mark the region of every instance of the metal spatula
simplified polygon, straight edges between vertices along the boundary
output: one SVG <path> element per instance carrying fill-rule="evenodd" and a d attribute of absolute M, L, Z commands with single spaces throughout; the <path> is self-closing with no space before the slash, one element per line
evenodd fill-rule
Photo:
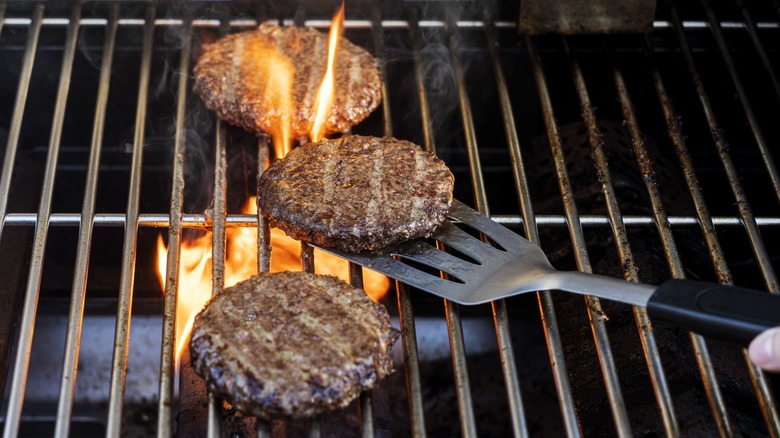
<path fill-rule="evenodd" d="M 760 291 L 687 280 L 671 280 L 657 286 L 629 282 L 599 275 L 555 270 L 539 247 L 499 224 L 456 200 L 451 207 L 448 216 L 482 233 L 496 244 L 492 245 L 474 237 L 448 220 L 431 237 L 456 251 L 446 252 L 423 240 L 415 240 L 378 251 L 354 254 L 324 247 L 320 248 L 409 285 L 464 305 L 475 305 L 524 293 L 542 290 L 559 290 L 594 296 L 639 306 L 646 307 L 650 316 L 705 335 L 746 344 L 764 329 L 780 325 L 780 297 Z M 416 268 L 400 260 L 416 262 L 447 274 L 444 278 Z"/>

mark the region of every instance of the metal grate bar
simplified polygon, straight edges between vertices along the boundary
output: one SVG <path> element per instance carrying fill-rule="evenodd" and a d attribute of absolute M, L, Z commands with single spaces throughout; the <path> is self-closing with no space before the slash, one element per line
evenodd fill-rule
<path fill-rule="evenodd" d="M 267 218 L 263 215 L 258 205 L 258 211 L 256 216 L 258 233 L 258 273 L 266 273 L 270 271 L 270 259 L 271 255 L 270 236 L 270 229 Z M 271 155 L 269 145 L 270 139 L 266 136 L 261 136 L 258 142 L 258 164 L 259 168 L 258 177 L 269 167 Z M 258 190 L 257 195 L 261 195 Z"/>
<path fill-rule="evenodd" d="M 185 26 L 181 39 L 179 75 L 177 94 L 175 137 L 173 158 L 172 185 L 170 213 L 170 225 L 168 229 L 168 249 L 166 270 L 161 351 L 161 360 L 158 407 L 157 434 L 159 438 L 172 437 L 174 430 L 174 409 L 175 405 L 174 392 L 176 352 L 176 307 L 178 295 L 179 269 L 181 251 L 183 204 L 185 182 L 184 175 L 185 133 L 186 101 L 192 43 L 192 36 L 189 26 Z"/>
<path fill-rule="evenodd" d="M 679 435 L 679 426 L 674 412 L 672 400 L 658 350 L 647 313 L 645 309 L 634 306 L 633 310 L 642 345 L 647 363 L 653 389 L 667 433 L 675 436 Z M 610 176 L 606 155 L 598 142 L 593 149 L 593 157 L 598 173 L 603 176 L 600 180 L 601 188 L 612 225 L 613 236 L 616 242 L 618 254 L 623 266 L 626 280 L 633 282 L 639 282 L 638 272 L 622 218 L 622 214 L 619 207 Z M 615 74 L 616 85 L 619 91 L 622 83 L 619 76 Z M 561 165 L 561 172 L 566 168 Z"/>
<path fill-rule="evenodd" d="M 507 86 L 498 50 L 498 44 L 494 27 L 490 25 L 492 21 L 485 9 L 485 30 L 497 86 L 508 147 L 512 160 L 512 167 L 522 212 L 533 214 L 524 167 L 520 150 L 520 146 Z M 509 327 L 509 317 L 505 301 L 501 300 L 491 303 L 499 347 L 514 436 L 519 437 L 529 435 L 526 416 L 522 400 L 516 362 Z M 533 239 L 538 243 L 538 235 L 533 220 L 529 220 L 525 235 Z"/>
<path fill-rule="evenodd" d="M 270 241 L 270 228 L 267 220 L 258 206 L 257 215 L 257 234 L 258 232 L 257 248 L 258 273 L 266 273 L 270 271 L 271 244 Z M 258 179 L 270 164 L 270 150 L 269 146 L 270 138 L 266 136 L 260 136 L 258 143 Z M 266 421 L 258 419 L 255 426 L 255 433 L 258 438 L 270 438 L 271 434 L 271 425 Z M 259 189 L 256 193 L 259 198 Z"/>
<path fill-rule="evenodd" d="M 104 227 L 120 227 L 126 224 L 125 213 L 96 213 L 93 220 L 93 225 Z M 170 223 L 169 215 L 153 214 L 140 214 L 138 221 L 139 227 L 156 228 L 167 228 Z M 18 226 L 34 226 L 37 222 L 37 213 L 8 213 L 5 218 L 5 225 Z M 51 215 L 50 226 L 81 226 L 81 214 L 69 213 L 55 213 Z M 255 227 L 257 223 L 257 216 L 242 214 L 229 214 L 226 218 L 226 227 Z M 209 220 L 202 214 L 184 214 L 182 218 L 182 228 L 209 229 L 211 226 Z M 565 215 L 535 215 L 535 222 L 538 226 L 547 227 L 562 227 L 567 225 Z M 668 216 L 668 222 L 674 228 L 682 228 L 699 227 L 699 218 L 695 216 Z M 629 215 L 622 217 L 627 228 L 654 226 L 653 217 L 645 215 Z M 723 229 L 727 228 L 744 227 L 740 217 L 727 216 L 714 216 L 710 218 L 714 226 Z M 583 227 L 601 227 L 610 225 L 609 217 L 604 215 L 580 215 L 580 221 Z M 503 225 L 513 227 L 522 227 L 527 221 L 522 216 L 514 215 L 492 215 L 491 219 Z M 780 217 L 776 216 L 755 217 L 757 227 L 766 229 L 780 227 Z"/>
<path fill-rule="evenodd" d="M 424 410 L 423 405 L 415 321 L 413 313 L 411 298 L 408 288 L 401 282 L 396 282 L 403 351 L 406 374 L 407 395 L 411 432 L 414 437 L 426 436 Z M 430 114 L 425 86 L 423 65 L 421 55 L 421 36 L 415 9 L 411 8 L 411 12 L 414 16 L 410 22 L 409 33 L 411 41 L 413 58 L 415 70 L 415 78 L 420 107 L 422 127 L 425 141 L 424 146 L 427 151 L 434 152 L 435 146 L 431 125 Z M 383 101 L 388 102 L 388 95 L 383 87 Z"/>
<path fill-rule="evenodd" d="M 586 305 L 603 374 L 617 433 L 621 436 L 630 436 L 632 433 L 611 349 L 599 299 L 595 297 L 586 297 Z M 588 139 L 595 161 L 595 165 L 599 174 L 603 174 L 605 182 L 602 186 L 602 191 L 606 194 L 605 198 L 615 197 L 604 156 L 604 152 L 600 146 L 603 142 L 603 135 L 598 127 L 595 113 L 576 54 L 567 40 L 563 39 L 564 45 L 570 62 L 573 80 L 580 103 L 582 117 L 588 133 Z M 578 211 L 574 202 L 564 202 L 564 208 L 566 209 L 573 248 L 587 248 Z M 593 272 L 588 251 L 576 251 L 577 264 L 580 271 L 589 273 Z M 564 199 L 574 199 L 572 188 L 567 177 Z"/>
<path fill-rule="evenodd" d="M 728 151 L 728 147 L 723 133 L 718 124 L 711 104 L 695 65 L 689 45 L 680 25 L 680 20 L 676 9 L 672 6 L 670 10 L 675 32 L 708 123 L 718 153 L 729 183 L 738 205 L 739 213 L 765 281 L 770 292 L 778 293 L 778 284 L 770 263 L 752 212 L 748 203 L 735 168 Z M 753 385 L 758 397 L 759 403 L 766 421 L 773 436 L 780 436 L 780 415 L 777 410 L 777 406 L 765 376 L 747 357 L 747 353 L 743 350 Z"/>
<path fill-rule="evenodd" d="M 220 293 L 224 289 L 225 283 L 224 275 L 225 265 L 226 230 L 227 204 L 227 123 L 218 119 L 216 123 L 214 176 L 214 192 L 212 202 L 212 215 L 213 219 L 212 238 L 212 297 Z M 221 403 L 212 392 L 208 390 L 207 403 L 207 437 L 212 438 L 217 438 L 221 436 L 220 430 L 221 426 L 220 420 L 222 411 Z M 221 20 L 219 24 L 219 33 L 223 36 L 229 32 L 229 20 Z M 223 13 L 229 13 L 222 8 Z"/>
<path fill-rule="evenodd" d="M 306 26 L 321 29 L 328 29 L 331 25 L 331 20 L 327 19 L 296 20 L 292 19 L 259 19 L 240 18 L 229 20 L 229 28 L 248 29 L 256 27 L 263 23 L 271 23 L 286 26 L 293 25 Z M 222 19 L 193 19 L 190 24 L 196 28 L 217 28 L 221 26 Z M 370 29 L 373 25 L 371 20 L 349 19 L 344 21 L 344 28 L 349 29 Z M 413 25 L 410 21 L 399 19 L 397 20 L 381 20 L 381 25 L 388 29 L 409 28 Z M 156 18 L 154 22 L 156 27 L 166 26 L 175 27 L 184 25 L 185 20 L 178 18 Z M 108 20 L 104 18 L 89 17 L 80 19 L 80 25 L 86 27 L 107 26 Z M 19 17 L 10 17 L 5 21 L 9 27 L 29 27 L 33 21 L 29 18 Z M 143 27 L 147 21 L 143 18 L 120 18 L 119 23 L 120 27 Z M 456 20 L 455 25 L 459 28 L 471 29 L 485 27 L 485 22 L 477 20 Z M 52 17 L 43 19 L 43 26 L 67 26 L 70 22 L 68 18 L 60 17 Z M 699 20 L 686 20 L 681 23 L 685 29 L 703 29 L 708 27 L 707 21 Z M 746 29 L 746 23 L 742 21 L 723 20 L 719 22 L 720 27 L 727 29 Z M 442 20 L 419 20 L 418 26 L 425 28 L 443 28 L 447 24 Z M 760 21 L 755 23 L 756 29 L 778 29 L 780 25 L 777 21 Z M 496 28 L 507 29 L 516 29 L 517 23 L 513 21 L 499 21 L 492 23 Z M 664 29 L 672 26 L 671 22 L 664 20 L 654 20 L 653 29 Z"/>
<path fill-rule="evenodd" d="M 770 78 L 776 95 L 780 98 L 780 83 L 769 58 L 759 36 L 757 26 L 743 0 L 736 0 L 737 6 L 741 9 L 747 30 L 750 36 L 759 57 Z"/>
<path fill-rule="evenodd" d="M 557 389 L 565 426 L 569 436 L 580 436 L 578 422 L 563 354 L 560 336 L 557 326 L 552 300 L 549 292 L 539 292 L 539 302 L 543 317 L 543 323 L 547 332 L 546 336 Z M 562 193 L 566 193 L 566 187 L 570 185 L 565 167 L 560 138 L 554 116 L 552 105 L 539 55 L 536 48 L 535 41 L 526 35 L 525 39 L 542 108 L 548 140 L 550 144 L 556 169 L 558 173 L 558 179 Z"/>
<path fill-rule="evenodd" d="M 146 14 L 147 25 L 144 29 L 144 37 L 135 124 L 131 173 L 123 249 L 115 337 L 114 341 L 108 410 L 107 436 L 120 437 L 123 412 L 123 399 L 125 384 L 127 358 L 136 255 L 140 191 L 146 111 L 153 43 L 155 6 L 149 4 Z"/>
<path fill-rule="evenodd" d="M 381 80 L 381 91 L 383 98 L 382 110 L 383 120 L 383 136 L 392 136 L 392 117 L 389 102 L 387 98 L 389 94 L 387 82 L 386 59 L 386 53 L 384 45 L 384 29 L 381 23 L 381 14 L 375 3 L 372 12 L 372 32 L 375 56 L 378 60 Z M 361 420 L 361 435 L 365 438 L 373 437 L 377 434 L 374 422 L 373 394 L 371 390 L 361 392 L 359 404 L 359 413 Z M 349 269 L 350 283 L 356 287 L 363 288 L 363 267 L 349 261 Z M 383 397 L 386 405 L 386 393 L 379 393 L 378 397 Z M 389 416 L 386 410 L 379 415 Z"/>
<path fill-rule="evenodd" d="M 501 359 L 513 429 L 515 436 L 526 436 L 528 432 L 523 408 L 519 383 L 509 327 L 509 318 L 505 302 L 503 300 L 491 303 L 492 310 Z M 475 197 L 478 207 L 483 213 L 488 214 L 487 197 L 484 186 L 474 130 L 473 118 L 471 114 L 470 104 L 465 86 L 458 44 L 458 38 L 454 26 L 450 26 L 450 50 L 456 74 L 462 117 L 464 122 L 472 180 L 472 184 L 475 188 Z M 500 65 L 496 65 L 496 74 L 503 78 Z M 493 29 L 491 25 L 486 31 L 491 36 Z M 497 63 L 496 52 L 492 51 L 493 58 Z M 513 117 L 509 113 L 510 123 L 513 123 Z M 508 96 L 503 96 L 507 99 L 505 103 L 508 105 Z"/>
<path fill-rule="evenodd" d="M 691 51 L 684 34 L 678 25 L 679 19 L 676 10 L 673 6 L 670 12 L 675 24 L 674 28 L 682 51 L 710 128 L 719 155 L 731 188 L 737 202 L 741 219 L 746 230 L 769 291 L 774 292 L 780 291 L 776 276 L 770 262 L 754 216 L 748 202 L 738 174 L 731 158 L 725 137 L 716 119 L 713 109 L 695 65 Z"/>
<path fill-rule="evenodd" d="M 780 199 L 780 175 L 772 159 L 770 152 L 770 147 L 767 143 L 761 130 L 741 81 L 717 20 L 708 0 L 701 0 L 704 7 L 709 21 L 709 25 L 730 75 L 740 101 L 744 110 L 758 147 L 770 178 L 776 196 Z M 762 265 L 762 269 L 766 268 L 771 269 L 771 264 Z"/>
<path fill-rule="evenodd" d="M 89 264 L 89 256 L 91 247 L 99 166 L 102 148 L 103 135 L 113 57 L 115 49 L 119 5 L 114 5 L 111 10 L 103 50 L 103 55 L 92 135 L 92 141 L 80 225 L 75 272 L 72 289 L 64 358 L 55 430 L 55 436 L 65 437 L 69 434 L 76 380 L 79 351 Z"/>
<path fill-rule="evenodd" d="M 371 389 L 361 392 L 359 400 L 359 413 L 361 420 L 361 436 L 367 438 L 375 436 L 375 432 L 373 406 L 373 398 Z M 360 289 L 364 288 L 362 267 L 351 262 L 349 264 L 349 272 L 350 284 L 355 287 Z"/>
<path fill-rule="evenodd" d="M 44 256 L 48 234 L 48 219 L 51 213 L 52 200 L 62 131 L 78 34 L 78 23 L 68 28 L 60 75 L 45 168 L 43 188 L 38 213 L 39 220 L 35 230 L 35 236 L 20 325 L 19 334 L 4 434 L 7 438 L 18 434 L 28 374 L 33 335 L 40 292 Z M 72 8 L 72 16 L 76 23 L 81 11 L 80 4 Z M 44 10 L 40 5 L 36 7 L 35 18 L 40 19 Z"/>
<path fill-rule="evenodd" d="M 621 106 L 623 111 L 637 163 L 650 198 L 652 209 L 667 260 L 674 278 L 685 278 L 684 270 L 671 229 L 668 225 L 667 217 L 655 177 L 655 173 L 642 135 L 640 131 L 634 107 L 626 87 L 623 74 L 619 66 L 615 62 L 613 69 Z M 690 336 L 695 358 L 697 362 L 717 427 L 722 436 L 732 435 L 733 431 L 731 425 L 713 367 L 713 364 L 703 337 L 690 331 Z"/>
<path fill-rule="evenodd" d="M 0 3 L 0 32 L 1 34 L 5 23 L 5 15 L 7 7 L 6 3 L 2 3 L 1 5 Z"/>
<path fill-rule="evenodd" d="M 664 85 L 656 64 L 653 59 L 649 36 L 643 39 L 645 53 L 651 64 L 651 72 L 670 138 L 674 146 L 700 222 L 705 241 L 708 247 L 719 281 L 731 283 L 730 275 L 724 275 L 728 270 L 723 252 L 717 240 L 717 235 L 690 158 L 681 127 L 681 123 Z M 694 352 L 716 426 L 721 436 L 733 436 L 733 430 L 725 403 L 704 338 L 691 332 L 690 336 Z M 685 278 L 684 269 L 672 235 L 668 217 L 665 210 L 657 213 L 656 222 L 660 224 L 659 229 L 672 273 L 675 278 Z M 653 201 L 660 204 L 660 199 Z"/>
<path fill-rule="evenodd" d="M 459 306 L 448 300 L 443 300 L 448 330 L 451 357 L 455 381 L 461 432 L 465 436 L 475 436 L 477 432 L 467 365 L 464 339 Z M 452 31 L 452 26 L 446 27 L 450 32 L 450 50 L 458 79 L 459 93 L 464 123 L 472 122 L 470 127 L 473 133 L 473 120 L 464 114 L 469 113 L 468 102 L 463 100 L 466 96 L 462 95 L 460 88 L 463 83 L 457 56 L 458 49 L 455 35 Z M 433 142 L 429 148 L 434 154 L 436 148 Z M 469 130 L 469 126 L 465 126 L 466 132 Z"/>
<path fill-rule="evenodd" d="M 404 284 L 396 281 L 397 296 L 399 311 L 399 317 L 404 361 L 406 372 L 406 382 L 411 435 L 415 437 L 425 437 L 426 433 L 420 374 L 420 365 L 416 334 L 416 330 L 410 292 Z"/>
<path fill-rule="evenodd" d="M 213 222 L 212 235 L 212 297 L 218 295 L 224 289 L 225 281 L 224 277 L 225 263 L 226 231 L 225 221 L 227 214 L 227 192 L 226 123 L 218 119 L 216 129 L 214 180 L 214 191 L 212 211 Z M 221 404 L 210 390 L 208 396 L 207 433 L 210 438 L 220 437 Z"/>
<path fill-rule="evenodd" d="M 14 164 L 27 97 L 33 65 L 37 49 L 37 44 L 40 33 L 44 8 L 42 4 L 38 4 L 33 12 L 32 25 L 28 35 L 14 106 L 14 110 L 8 133 L 8 137 L 0 182 L 0 237 L 5 224 L 8 199 Z M 5 23 L 6 19 L 1 22 Z"/>
<path fill-rule="evenodd" d="M 634 306 L 633 310 L 648 365 L 654 392 L 660 409 L 665 428 L 670 435 L 679 435 L 679 427 L 675 417 L 670 393 L 668 388 L 655 341 L 645 309 Z M 605 157 L 598 147 L 593 153 L 598 170 L 603 176 L 601 186 L 605 198 L 619 257 L 622 261 L 627 281 L 638 282 L 638 276 L 632 253 L 627 239 L 626 230 L 622 223 L 622 217 L 612 188 Z M 543 108 L 553 158 L 561 187 L 561 191 L 565 194 L 565 186 L 569 185 L 565 159 L 558 133 L 549 93 L 542 69 L 541 62 L 535 48 L 529 39 L 528 43 L 535 75 Z M 573 198 L 564 198 L 564 204 L 573 203 Z"/>
<path fill-rule="evenodd" d="M 314 257 L 314 247 L 305 242 L 300 242 L 300 248 L 301 264 L 303 272 L 313 273 L 315 272 Z M 319 416 L 315 416 L 310 419 L 309 438 L 319 438 L 321 435 L 321 425 Z"/>

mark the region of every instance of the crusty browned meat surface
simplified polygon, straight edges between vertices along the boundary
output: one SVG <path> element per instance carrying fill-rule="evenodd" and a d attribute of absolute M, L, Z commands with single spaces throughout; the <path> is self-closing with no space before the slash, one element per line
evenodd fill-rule
<path fill-rule="evenodd" d="M 286 272 L 256 276 L 235 285 L 213 298 L 195 319 L 190 345 L 193 368 L 206 380 L 208 388 L 246 414 L 255 415 L 264 419 L 305 417 L 346 406 L 365 390 L 393 371 L 388 351 L 398 336 L 383 305 L 372 302 L 362 290 L 354 288 L 337 278 L 300 272 Z"/>
<path fill-rule="evenodd" d="M 351 135 L 332 140 L 326 139 L 314 144 L 296 149 L 270 167 L 258 178 L 258 206 L 272 224 L 296 239 L 353 252 L 378 249 L 388 245 L 411 239 L 429 236 L 444 220 L 452 200 L 454 177 L 443 161 L 410 142 L 388 137 L 384 138 Z"/>
<path fill-rule="evenodd" d="M 207 107 L 216 112 L 221 119 L 255 133 L 272 133 L 279 122 L 279 104 L 271 99 L 279 91 L 279 83 L 269 78 L 268 49 L 290 61 L 294 74 L 292 85 L 292 138 L 307 137 L 315 116 L 315 97 L 327 68 L 328 35 L 312 28 L 263 24 L 257 29 L 226 36 L 211 44 L 205 44 L 194 69 L 194 91 L 201 96 Z M 334 80 L 336 90 L 332 107 L 324 128 L 324 133 L 344 132 L 365 119 L 381 102 L 381 78 L 374 58 L 364 49 L 341 37 L 336 57 Z"/>

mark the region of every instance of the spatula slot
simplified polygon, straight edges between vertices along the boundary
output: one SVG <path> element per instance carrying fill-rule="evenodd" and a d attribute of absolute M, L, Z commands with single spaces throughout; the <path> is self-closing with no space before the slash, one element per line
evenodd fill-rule
<path fill-rule="evenodd" d="M 455 283 L 465 284 L 465 281 L 460 278 L 456 274 L 439 269 L 441 267 L 432 266 L 404 256 L 395 256 L 396 260 L 418 271 L 417 274 L 425 274 L 438 279 Z"/>
<path fill-rule="evenodd" d="M 424 241 L 432 246 L 437 246 L 437 243 L 442 246 L 439 249 L 448 253 L 453 256 L 463 260 L 470 263 L 481 266 L 482 262 L 474 257 L 474 256 L 460 251 L 454 247 L 446 245 L 441 242 L 434 239 L 424 239 Z"/>

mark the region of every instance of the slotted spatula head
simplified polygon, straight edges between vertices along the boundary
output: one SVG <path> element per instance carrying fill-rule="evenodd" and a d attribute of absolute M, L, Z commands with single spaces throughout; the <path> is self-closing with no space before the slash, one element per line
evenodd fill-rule
<path fill-rule="evenodd" d="M 349 253 L 326 247 L 319 248 L 438 296 L 464 305 L 475 305 L 523 293 L 549 288 L 550 274 L 556 272 L 540 248 L 532 243 L 455 199 L 449 211 L 449 217 L 487 236 L 495 245 L 485 242 L 461 229 L 450 221 L 445 221 L 430 238 L 456 251 L 447 252 L 426 241 L 414 240 L 373 252 Z M 445 273 L 444 277 L 432 274 L 405 263 L 401 260 L 414 262 Z"/>
<path fill-rule="evenodd" d="M 539 247 L 460 202 L 454 201 L 448 214 L 452 221 L 445 221 L 432 236 L 437 245 L 421 240 L 411 241 L 376 252 L 352 254 L 326 248 L 322 249 L 415 287 L 460 304 L 475 305 L 533 291 L 560 290 L 604 298 L 647 308 L 648 314 L 653 318 L 665 320 L 688 330 L 745 345 L 762 331 L 780 324 L 780 297 L 754 290 L 688 280 L 670 280 L 657 287 L 578 271 L 556 271 Z M 479 239 L 461 229 L 462 224 L 478 231 Z M 440 250 L 438 242 L 451 251 Z M 430 269 L 417 269 L 422 264 Z"/>

